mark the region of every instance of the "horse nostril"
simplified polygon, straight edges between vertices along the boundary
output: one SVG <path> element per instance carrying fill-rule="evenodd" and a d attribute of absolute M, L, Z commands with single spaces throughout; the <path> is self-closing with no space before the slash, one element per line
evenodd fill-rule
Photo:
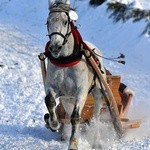
<path fill-rule="evenodd" d="M 50 49 L 48 49 L 52 52 L 56 51 L 54 52 L 58 51 L 57 52 L 61 50 L 62 49 L 62 45 L 57 43 L 52 44 L 50 45 Z"/>
<path fill-rule="evenodd" d="M 62 46 L 58 46 L 58 50 L 61 50 Z"/>

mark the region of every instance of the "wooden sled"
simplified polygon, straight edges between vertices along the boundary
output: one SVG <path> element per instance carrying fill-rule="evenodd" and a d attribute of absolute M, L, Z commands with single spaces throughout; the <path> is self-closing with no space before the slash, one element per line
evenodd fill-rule
<path fill-rule="evenodd" d="M 123 129 L 127 129 L 136 128 L 140 127 L 141 121 L 139 120 L 129 120 L 127 117 L 127 115 L 132 98 L 132 95 L 127 96 L 126 94 L 123 94 L 119 92 L 119 89 L 121 76 L 117 76 L 109 75 L 107 77 L 107 81 L 111 89 L 117 105 L 118 110 L 121 123 Z M 88 95 L 86 102 L 82 111 L 80 121 L 81 123 L 85 122 L 89 122 L 92 119 L 93 115 L 94 105 L 94 101 L 91 95 Z M 58 106 L 57 107 L 57 111 L 58 117 L 61 123 L 69 123 L 69 117 L 66 113 L 62 105 L 61 100 Z M 106 104 L 107 103 L 103 102 L 103 107 L 100 111 L 100 113 L 105 113 L 107 108 Z"/>
<path fill-rule="evenodd" d="M 127 113 L 129 109 L 130 104 L 132 97 L 132 95 L 126 97 L 126 95 L 122 94 L 119 93 L 120 78 L 122 77 L 118 76 L 111 76 L 113 75 L 107 76 L 107 80 L 106 82 L 99 68 L 94 59 L 95 56 L 94 55 L 92 50 L 88 50 L 88 51 L 83 49 L 84 52 L 91 65 L 95 71 L 99 80 L 103 85 L 107 94 L 107 96 L 105 96 L 105 100 L 104 107 L 107 106 L 108 110 L 109 110 L 114 127 L 120 138 L 123 134 L 125 129 L 132 128 L 137 128 L 139 127 L 141 122 L 138 120 L 129 120 L 127 117 Z M 89 95 L 85 104 L 84 108 L 83 108 L 80 120 L 81 122 L 90 121 L 93 116 L 94 101 L 90 95 Z M 57 107 L 57 112 L 59 120 L 63 123 L 67 123 L 69 119 L 68 120 L 68 116 L 64 110 L 60 100 L 60 104 Z M 42 52 L 39 56 L 39 57 L 41 61 L 41 67 L 43 80 L 44 82 L 42 83 L 45 83 L 46 72 L 45 61 L 45 57 L 43 53 Z"/>

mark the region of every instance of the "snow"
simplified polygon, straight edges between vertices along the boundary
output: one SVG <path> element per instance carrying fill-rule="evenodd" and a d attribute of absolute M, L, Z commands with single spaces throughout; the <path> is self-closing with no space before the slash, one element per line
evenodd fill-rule
<path fill-rule="evenodd" d="M 26 150 L 66 150 L 68 145 L 68 140 L 63 142 L 59 140 L 60 136 L 58 133 L 53 133 L 44 127 L 43 115 L 47 112 L 44 102 L 45 93 L 44 92 L 39 61 L 37 55 L 44 50 L 44 46 L 48 39 L 46 36 L 47 33 L 45 24 L 48 12 L 48 1 L 32 0 L 25 0 L 20 3 L 20 0 L 1 0 L 0 3 L 0 60 L 0 128 L 0 150 L 17 150 L 21 149 Z M 105 150 L 149 150 L 150 148 L 150 108 L 150 95 L 149 91 L 150 87 L 150 76 L 149 51 L 150 39 L 145 36 L 139 36 L 144 27 L 145 23 L 141 22 L 134 24 L 130 21 L 125 24 L 119 23 L 114 25 L 111 19 L 108 19 L 109 14 L 105 11 L 105 5 L 95 8 L 89 7 L 88 3 L 85 1 L 77 1 L 76 5 L 79 18 L 76 23 L 84 39 L 93 42 L 103 53 L 103 55 L 109 57 L 116 56 L 121 52 L 125 54 L 126 58 L 126 66 L 105 60 L 106 67 L 114 74 L 118 74 L 122 76 L 122 81 L 135 91 L 135 96 L 133 100 L 129 114 L 130 119 L 141 119 L 143 122 L 140 128 L 127 131 L 125 136 L 122 140 L 117 140 L 110 126 L 103 123 L 99 123 L 98 127 L 101 133 L 101 142 Z M 79 150 L 91 150 L 90 144 L 92 140 L 94 131 L 93 132 L 94 124 L 86 134 L 80 134 L 79 143 Z M 69 135 L 69 128 L 66 129 Z"/>

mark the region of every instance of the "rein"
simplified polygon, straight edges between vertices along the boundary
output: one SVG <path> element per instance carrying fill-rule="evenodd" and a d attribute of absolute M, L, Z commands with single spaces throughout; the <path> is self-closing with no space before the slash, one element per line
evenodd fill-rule
<path fill-rule="evenodd" d="M 66 35 L 64 35 L 59 32 L 54 32 L 48 35 L 51 41 L 52 36 L 58 34 L 56 35 L 60 35 L 64 40 L 62 44 L 63 45 L 65 45 L 66 44 L 71 33 L 71 32 L 68 33 L 67 31 Z"/>

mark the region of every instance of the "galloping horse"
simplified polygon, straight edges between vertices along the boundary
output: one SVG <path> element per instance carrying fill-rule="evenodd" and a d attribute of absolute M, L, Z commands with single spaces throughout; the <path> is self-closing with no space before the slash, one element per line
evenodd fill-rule
<path fill-rule="evenodd" d="M 78 38 L 77 30 L 73 23 L 74 19 L 71 13 L 75 13 L 70 7 L 70 1 L 63 2 L 58 0 L 54 3 L 49 3 L 49 15 L 47 21 L 47 27 L 48 31 L 49 41 L 47 45 L 48 49 L 48 58 L 47 71 L 45 85 L 45 89 L 46 93 L 45 102 L 49 113 L 48 124 L 52 130 L 58 130 L 61 125 L 57 117 L 56 108 L 56 103 L 55 99 L 60 96 L 62 103 L 65 110 L 70 116 L 70 120 L 72 125 L 72 129 L 69 146 L 69 150 L 77 150 L 78 148 L 77 135 L 80 122 L 80 116 L 88 95 L 89 91 L 90 91 L 95 101 L 94 117 L 98 118 L 100 109 L 103 104 L 102 99 L 101 86 L 100 86 L 97 78 L 93 69 L 90 65 L 87 58 L 84 55 L 82 49 L 83 44 L 91 49 L 95 49 L 96 53 L 100 53 L 98 49 L 92 44 L 86 41 L 86 44 L 82 41 L 80 35 Z M 100 65 L 103 72 L 104 79 L 106 77 L 105 70 L 103 65 L 102 58 L 99 58 Z"/>

